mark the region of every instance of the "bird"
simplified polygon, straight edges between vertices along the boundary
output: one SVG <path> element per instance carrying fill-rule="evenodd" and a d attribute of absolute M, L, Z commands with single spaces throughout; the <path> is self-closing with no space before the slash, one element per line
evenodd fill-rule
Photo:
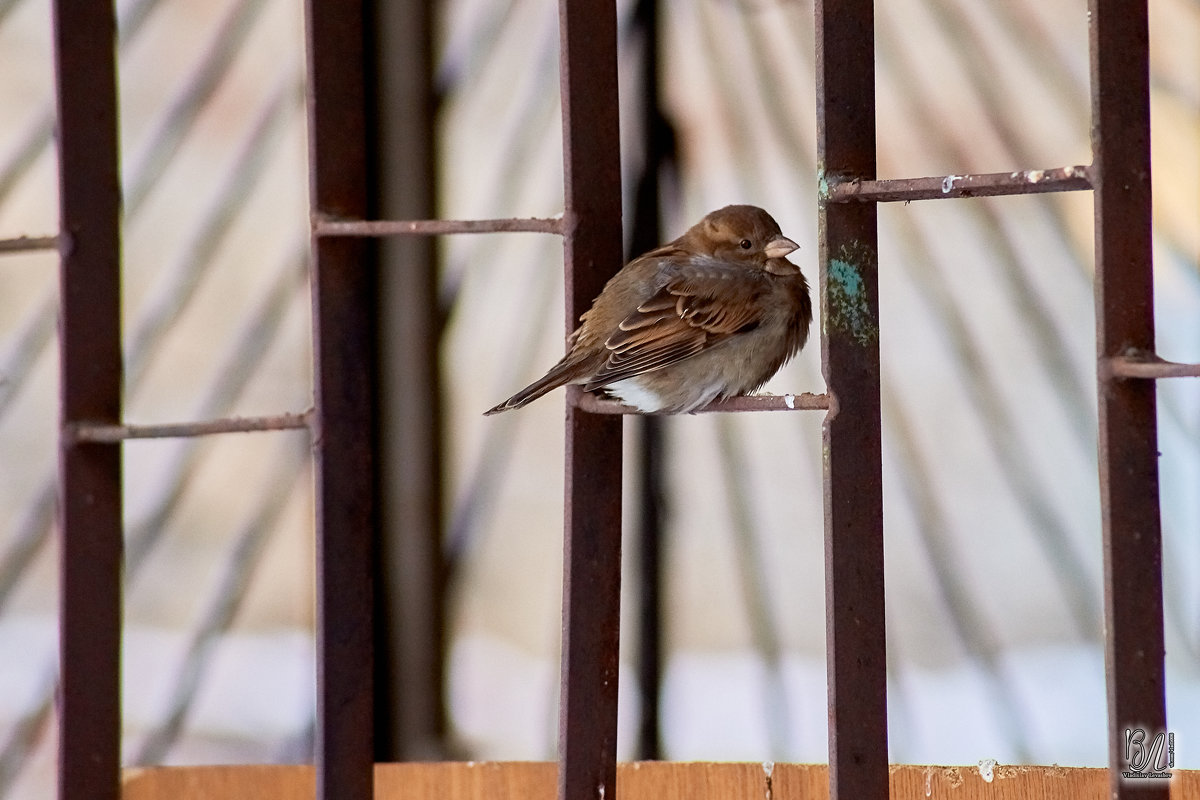
<path fill-rule="evenodd" d="M 809 286 L 799 267 L 785 258 L 799 246 L 785 235 L 769 212 L 752 205 L 729 205 L 708 214 L 678 238 L 630 261 L 609 280 L 568 339 L 567 353 L 545 375 L 484 413 L 488 416 L 524 406 L 555 388 L 574 383 L 589 392 L 602 392 L 643 413 L 690 413 L 717 399 L 750 393 L 761 387 L 806 344 L 813 315 Z"/>

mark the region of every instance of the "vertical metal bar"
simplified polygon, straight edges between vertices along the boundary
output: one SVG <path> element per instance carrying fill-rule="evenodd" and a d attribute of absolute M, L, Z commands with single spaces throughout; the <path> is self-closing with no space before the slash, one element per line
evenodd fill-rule
<path fill-rule="evenodd" d="M 663 650 L 662 558 L 666 496 L 663 456 L 666 421 L 660 417 L 644 416 L 635 419 L 639 431 L 639 574 L 638 680 L 641 712 L 638 734 L 637 757 L 644 760 L 659 759 L 662 753 L 660 714 Z M 634 193 L 634 214 L 628 257 L 633 258 L 656 247 L 661 241 L 661 174 L 673 161 L 673 136 L 669 124 L 662 114 L 659 84 L 658 0 L 638 0 L 633 10 L 632 35 L 641 45 L 641 69 L 638 101 L 642 136 L 642 167 Z"/>
<path fill-rule="evenodd" d="M 372 447 L 373 415 L 374 328 L 372 321 L 374 283 L 366 243 L 359 238 L 313 237 L 313 306 L 315 407 L 314 441 L 317 539 L 317 721 L 316 732 L 317 796 L 324 799 L 369 800 L 373 793 L 373 542 L 377 520 L 375 468 Z M 307 11 L 309 98 L 310 202 L 313 214 L 363 219 L 367 210 L 364 23 L 362 0 L 308 0 Z"/>
<path fill-rule="evenodd" d="M 438 358 L 441 327 L 434 239 L 424 235 L 386 238 L 379 243 L 380 270 L 377 279 L 379 434 L 376 440 L 380 471 L 380 538 L 376 574 L 377 586 L 376 759 L 380 761 L 438 757 L 443 751 L 445 721 L 443 680 L 445 585 L 442 544 L 441 423 Z M 373 94 L 368 100 L 380 124 L 373 148 L 378 216 L 386 219 L 419 220 L 435 218 L 435 164 L 432 29 L 433 4 L 426 0 L 372 1 Z"/>
<path fill-rule="evenodd" d="M 1110 788 L 1113 797 L 1168 797 L 1167 781 L 1122 780 L 1121 770 L 1129 769 L 1126 732 L 1140 728 L 1148 734 L 1147 743 L 1165 727 L 1163 607 L 1155 381 L 1114 378 L 1102 367 L 1099 384 L 1099 455 L 1105 575 L 1106 669 L 1108 692 Z M 1099 362 L 1124 354 L 1154 352 L 1148 32 L 1147 0 L 1090 0 L 1090 21 L 1093 169 L 1095 220 L 1097 342 Z"/>
<path fill-rule="evenodd" d="M 119 796 L 121 716 L 120 699 L 121 564 L 123 543 L 121 445 L 75 442 L 64 435 L 74 422 L 120 423 L 122 370 L 120 334 L 120 218 L 115 9 L 111 3 L 56 0 L 53 7 L 57 82 L 61 266 L 59 503 L 62 544 L 60 559 L 60 594 L 59 797 L 63 800 L 116 800 Z"/>
<path fill-rule="evenodd" d="M 818 167 L 822 194 L 819 213 L 819 274 L 821 286 L 823 371 L 833 402 L 824 427 L 824 479 L 830 800 L 887 798 L 888 790 L 878 291 L 877 211 L 874 204 L 838 204 L 827 202 L 827 186 L 845 178 L 875 179 L 876 175 L 873 0 L 816 0 Z"/>
<path fill-rule="evenodd" d="M 660 714 L 663 661 L 663 597 L 662 588 L 664 575 L 663 554 L 665 503 L 664 459 L 664 420 L 650 415 L 639 419 L 641 434 L 639 445 L 640 471 L 639 567 L 640 573 L 638 667 L 638 684 L 641 714 L 638 730 L 637 758 L 641 760 L 655 760 L 662 757 L 662 743 Z"/>
<path fill-rule="evenodd" d="M 559 798 L 566 800 L 615 796 L 615 776 L 621 546 L 621 418 L 586 413 L 573 405 L 579 387 L 572 387 L 566 410 L 563 618 L 559 744 Z M 566 326 L 571 331 L 607 279 L 621 266 L 622 246 L 615 3 L 611 0 L 560 0 L 561 91 L 563 112 L 565 202 Z"/>

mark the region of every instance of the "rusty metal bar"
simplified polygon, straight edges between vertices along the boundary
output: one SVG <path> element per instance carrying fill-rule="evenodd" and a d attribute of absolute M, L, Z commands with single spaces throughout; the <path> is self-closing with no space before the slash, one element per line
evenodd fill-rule
<path fill-rule="evenodd" d="M 87 422 L 76 422 L 67 424 L 63 432 L 64 441 L 72 443 L 114 443 L 132 439 L 197 437 L 216 434 L 300 429 L 309 427 L 313 416 L 312 409 L 304 412 L 257 417 L 237 417 L 193 422 L 138 425 L 102 424 Z"/>
<path fill-rule="evenodd" d="M 1152 738 L 1166 727 L 1161 528 L 1160 524 L 1155 381 L 1118 379 L 1099 370 L 1099 457 L 1105 584 L 1106 673 L 1108 692 L 1110 793 L 1113 798 L 1168 798 L 1168 781 L 1125 779 L 1121 773 L 1131 767 L 1127 733 L 1140 728 Z M 1148 12 L 1146 0 L 1089 0 L 1093 167 L 1095 190 L 1095 286 L 1098 358 L 1114 366 L 1127 352 L 1154 353 Z"/>
<path fill-rule="evenodd" d="M 57 249 L 59 236 L 20 236 L 11 238 L 0 239 L 0 254 L 48 250 Z"/>
<path fill-rule="evenodd" d="M 560 800 L 615 798 L 619 623 L 620 619 L 622 422 L 619 417 L 586 413 L 573 400 L 581 389 L 569 386 L 566 413 L 563 608 L 558 792 Z M 567 332 L 573 330 L 579 317 L 622 263 L 621 186 L 617 69 L 616 13 L 614 0 L 560 0 L 560 83 L 563 119 L 565 209 L 563 217 Z"/>
<path fill-rule="evenodd" d="M 823 198 L 819 204 L 819 269 L 822 328 L 822 364 L 832 405 L 824 426 L 824 488 L 830 800 L 884 800 L 889 792 L 885 638 L 878 285 L 877 209 L 874 203 L 830 203 Z M 819 184 L 874 180 L 876 174 L 874 10 L 872 0 L 817 0 L 815 7 Z"/>
<path fill-rule="evenodd" d="M 63 432 L 59 452 L 60 591 L 59 792 L 60 800 L 117 800 L 119 794 L 121 729 L 120 656 L 123 532 L 121 446 L 116 443 L 71 443 L 65 433 L 71 425 L 83 421 L 119 425 L 121 415 L 122 369 L 120 317 L 120 204 L 115 8 L 112 3 L 57 0 L 53 5 L 57 93 L 61 259 L 60 274 L 60 424 Z"/>
<path fill-rule="evenodd" d="M 828 176 L 823 190 L 827 202 L 907 202 L 917 200 L 1018 195 L 1083 190 L 1092 188 L 1090 168 L 1085 166 L 1069 166 L 1060 168 L 997 173 L 953 175 L 905 179 L 868 180 L 851 177 L 838 180 Z"/>
<path fill-rule="evenodd" d="M 743 412 L 811 410 L 827 410 L 831 408 L 831 397 L 825 394 L 802 393 L 798 394 L 740 396 L 715 401 L 691 413 Z M 568 400 L 576 407 L 591 414 L 623 415 L 634 414 L 657 417 L 657 414 L 647 414 L 617 401 L 582 392 L 572 394 Z"/>
<path fill-rule="evenodd" d="M 373 583 L 374 538 L 377 521 L 377 493 L 373 443 L 375 336 L 373 322 L 374 284 L 367 241 L 314 236 L 312 269 L 315 413 L 313 424 L 317 535 L 317 661 L 316 786 L 319 800 L 369 800 L 373 795 L 374 718 Z M 306 5 L 309 108 L 310 203 L 313 217 L 365 218 L 368 211 L 367 128 L 364 77 L 366 62 L 363 0 L 308 0 Z"/>
<path fill-rule="evenodd" d="M 1178 363 L 1161 359 L 1156 356 L 1144 357 L 1133 357 L 1125 355 L 1101 359 L 1099 374 L 1102 380 L 1113 378 L 1162 379 L 1180 377 L 1200 377 L 1200 364 Z"/>
<path fill-rule="evenodd" d="M 438 241 L 427 236 L 400 236 L 380 241 L 376 281 L 378 433 L 375 444 L 379 467 L 380 523 L 376 572 L 376 761 L 447 757 L 445 689 L 446 639 L 446 572 L 443 554 L 443 416 L 440 353 L 443 312 L 439 298 Z M 420 220 L 436 216 L 437 176 L 435 121 L 437 102 L 433 87 L 434 4 L 428 0 L 372 0 L 368 104 L 377 127 L 370 141 L 374 180 L 372 212 L 387 219 Z M 400 224 L 418 228 L 438 227 L 429 221 Z"/>
<path fill-rule="evenodd" d="M 656 760 L 663 757 L 661 703 L 664 656 L 664 547 L 668 506 L 665 454 L 667 422 L 650 415 L 636 420 L 636 454 L 632 456 L 638 462 L 636 496 L 637 557 L 636 561 L 637 603 L 636 676 L 640 711 L 635 759 Z M 676 178 L 674 145 L 675 135 L 663 113 L 660 86 L 659 0 L 636 0 L 625 41 L 636 43 L 640 50 L 634 102 L 639 116 L 641 164 L 633 186 L 633 204 L 627 261 L 655 248 L 662 242 L 662 181 L 667 170 Z"/>
<path fill-rule="evenodd" d="M 514 218 L 479 220 L 355 220 L 333 219 L 314 214 L 313 229 L 315 235 L 325 237 L 377 237 L 479 233 L 516 232 L 550 233 L 559 234 L 563 233 L 563 220 L 559 218 Z"/>

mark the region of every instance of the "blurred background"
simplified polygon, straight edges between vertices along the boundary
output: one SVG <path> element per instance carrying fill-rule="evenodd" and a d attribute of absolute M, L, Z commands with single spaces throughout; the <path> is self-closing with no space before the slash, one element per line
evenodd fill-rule
<path fill-rule="evenodd" d="M 1079 193 L 880 206 L 880 257 L 891 760 L 899 762 L 1101 765 L 1106 761 L 1090 194 Z M 123 284 L 127 420 L 136 424 L 305 410 L 311 403 L 303 5 L 295 0 L 122 0 L 119 55 L 125 213 Z M 441 449 L 439 525 L 444 541 L 444 717 L 400 756 L 538 760 L 554 757 L 561 569 L 562 397 L 556 393 L 519 412 L 484 419 L 481 412 L 541 374 L 563 351 L 562 246 L 554 235 L 449 236 L 437 242 Z M 308 762 L 314 700 L 312 493 L 307 433 L 299 431 L 126 444 L 125 764 Z M 663 421 L 663 672 L 660 755 L 668 759 L 818 761 L 826 759 L 820 413 L 672 417 Z M 816 179 L 812 5 L 784 0 L 660 1 L 650 37 L 646 3 L 619 2 L 627 224 L 646 165 L 659 165 L 662 240 L 673 238 L 711 209 L 740 201 L 765 206 L 802 248 L 792 257 L 816 284 Z M 895 0 L 877 5 L 879 176 L 908 177 L 1053 167 L 1090 163 L 1086 0 Z M 57 256 L 47 252 L 0 256 L 0 797 L 46 797 L 53 785 L 57 586 L 55 528 Z M 438 218 L 549 217 L 563 210 L 556 4 L 529 0 L 450 0 L 433 10 L 434 203 Z M 1150 4 L 1158 353 L 1169 360 L 1200 361 L 1200 2 L 1167 0 Z M 1169 727 L 1176 735 L 1176 767 L 1200 768 L 1200 383 L 1160 381 L 1159 404 Z M 47 0 L 0 0 L 0 238 L 57 230 L 50 9 Z M 629 422 L 621 757 L 639 753 L 637 488 L 641 425 Z M 815 340 L 764 389 L 775 393 L 824 390 Z M 646 64 L 657 50 L 659 110 L 646 114 Z"/>

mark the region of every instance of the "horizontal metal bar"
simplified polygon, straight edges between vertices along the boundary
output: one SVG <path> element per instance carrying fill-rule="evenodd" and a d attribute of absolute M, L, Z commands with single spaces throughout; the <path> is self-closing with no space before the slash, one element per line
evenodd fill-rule
<path fill-rule="evenodd" d="M 1200 377 L 1200 364 L 1190 364 L 1167 361 L 1154 356 L 1147 357 L 1129 356 L 1119 356 L 1106 359 L 1102 365 L 1102 378 L 1129 378 L 1154 379 L 1180 377 Z"/>
<path fill-rule="evenodd" d="M 0 238 L 0 253 L 10 253 L 45 250 L 53 250 L 58 247 L 59 236 L 20 236 L 12 238 Z"/>
<path fill-rule="evenodd" d="M 801 393 L 797 394 L 739 396 L 713 402 L 692 413 L 816 410 L 828 410 L 831 406 L 828 394 Z M 592 414 L 638 414 L 643 413 L 632 407 L 613 400 L 603 398 L 591 393 L 580 393 L 575 407 Z"/>
<path fill-rule="evenodd" d="M 70 444 L 85 442 L 113 443 L 131 439 L 162 438 L 178 438 L 229 433 L 300 429 L 310 427 L 314 412 L 310 409 L 304 412 L 258 417 L 237 417 L 195 422 L 142 425 L 116 425 L 79 422 L 69 424 L 64 432 L 64 441 Z"/>
<path fill-rule="evenodd" d="M 383 237 L 392 236 L 506 232 L 563 233 L 563 220 L 559 218 L 516 218 L 476 220 L 344 220 L 315 217 L 312 222 L 313 232 L 316 236 L 361 237 Z"/>
<path fill-rule="evenodd" d="M 829 202 L 888 202 L 971 197 L 982 197 L 1087 190 L 1092 188 L 1091 168 L 1086 166 L 1071 166 L 1059 168 L 998 173 L 958 175 L 904 179 L 866 180 L 847 179 L 839 180 L 829 175 L 825 179 L 824 199 Z"/>

